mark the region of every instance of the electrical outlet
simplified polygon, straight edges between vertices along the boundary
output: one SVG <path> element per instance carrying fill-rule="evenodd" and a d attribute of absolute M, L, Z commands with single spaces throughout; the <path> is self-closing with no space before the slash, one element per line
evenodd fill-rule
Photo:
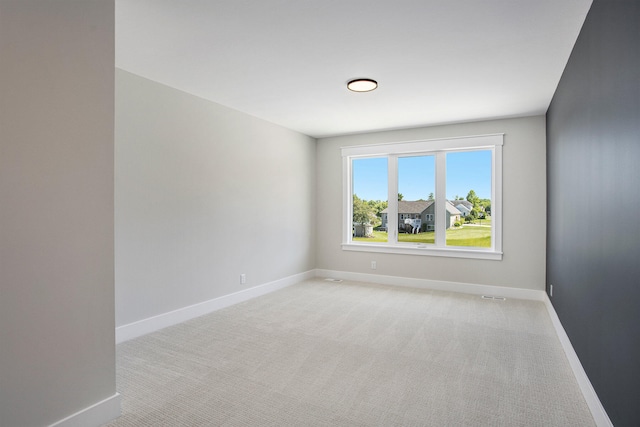
<path fill-rule="evenodd" d="M 553 286 L 554 285 L 550 284 L 549 289 L 549 293 L 550 297 L 553 297 Z"/>
<path fill-rule="evenodd" d="M 246 274 L 240 274 L 240 283 L 242 284 L 246 284 Z"/>
<path fill-rule="evenodd" d="M 371 261 L 371 269 L 375 270 L 377 269 L 377 265 L 376 261 Z"/>

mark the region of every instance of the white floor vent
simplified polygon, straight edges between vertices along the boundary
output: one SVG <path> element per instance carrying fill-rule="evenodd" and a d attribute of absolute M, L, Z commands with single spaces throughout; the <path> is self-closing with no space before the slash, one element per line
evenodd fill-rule
<path fill-rule="evenodd" d="M 507 299 L 504 297 L 494 296 L 482 295 L 482 298 L 484 299 L 495 300 L 504 301 Z"/>
<path fill-rule="evenodd" d="M 325 281 L 338 283 L 343 281 L 342 279 L 328 278 L 326 278 Z"/>

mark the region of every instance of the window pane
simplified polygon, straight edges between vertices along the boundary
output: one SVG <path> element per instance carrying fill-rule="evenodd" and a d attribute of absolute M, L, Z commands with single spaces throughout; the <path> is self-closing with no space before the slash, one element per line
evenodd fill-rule
<path fill-rule="evenodd" d="M 431 155 L 403 157 L 398 158 L 398 242 L 434 244 L 435 238 L 435 157 Z"/>
<path fill-rule="evenodd" d="M 491 198 L 492 150 L 479 150 L 447 153 L 446 158 L 446 190 L 447 198 L 446 245 L 451 246 L 482 247 L 491 248 L 492 235 L 491 218 Z"/>
<path fill-rule="evenodd" d="M 353 211 L 352 225 L 353 241 L 374 242 L 387 242 L 386 219 L 386 213 L 388 194 L 388 162 L 386 157 L 382 158 L 373 158 L 353 159 L 352 164 L 352 177 Z"/>

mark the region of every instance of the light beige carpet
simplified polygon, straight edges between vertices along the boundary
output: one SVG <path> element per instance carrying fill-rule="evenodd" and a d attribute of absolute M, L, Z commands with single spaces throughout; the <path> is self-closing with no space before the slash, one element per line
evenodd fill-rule
<path fill-rule="evenodd" d="M 123 398 L 123 415 L 110 427 L 220 426 L 592 426 L 593 421 L 542 303 L 509 299 L 505 301 L 484 300 L 477 296 L 348 282 L 332 283 L 319 279 L 306 282 L 119 345 L 117 349 L 117 387 Z"/>

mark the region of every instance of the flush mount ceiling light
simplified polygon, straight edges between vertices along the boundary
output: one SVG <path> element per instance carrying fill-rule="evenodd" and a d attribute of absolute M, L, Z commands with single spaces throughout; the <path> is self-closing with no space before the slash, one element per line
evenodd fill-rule
<path fill-rule="evenodd" d="M 371 79 L 366 79 L 356 79 L 352 80 L 347 83 L 347 88 L 352 91 L 357 92 L 368 92 L 376 89 L 378 85 L 376 81 Z"/>

